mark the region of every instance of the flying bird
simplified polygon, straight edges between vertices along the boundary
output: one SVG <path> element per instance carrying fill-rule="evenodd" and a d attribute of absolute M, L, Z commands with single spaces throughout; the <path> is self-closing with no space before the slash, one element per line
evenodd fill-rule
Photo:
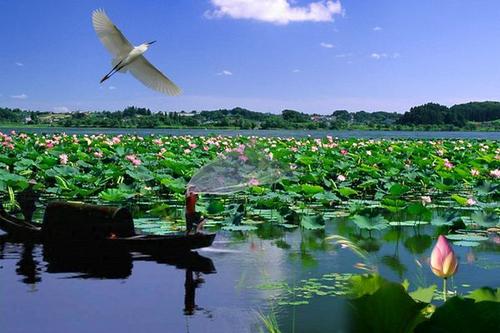
<path fill-rule="evenodd" d="M 102 9 L 97 9 L 92 14 L 92 18 L 93 26 L 100 40 L 103 44 L 113 56 L 112 65 L 112 70 L 103 77 L 100 82 L 101 83 L 108 79 L 117 72 L 124 73 L 130 71 L 132 75 L 146 86 L 165 94 L 173 96 L 181 93 L 180 88 L 176 85 L 159 70 L 152 65 L 143 55 L 155 41 L 144 43 L 138 46 L 133 46 L 113 23 Z"/>

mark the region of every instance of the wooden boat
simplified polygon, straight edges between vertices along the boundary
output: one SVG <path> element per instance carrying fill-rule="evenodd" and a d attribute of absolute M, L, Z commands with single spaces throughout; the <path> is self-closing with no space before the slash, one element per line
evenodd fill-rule
<path fill-rule="evenodd" d="M 117 247 L 139 252 L 160 253 L 196 249 L 211 246 L 216 234 L 199 233 L 193 234 L 178 233 L 169 235 L 139 235 L 135 233 L 132 216 L 126 208 L 81 204 L 83 203 L 52 202 L 47 206 L 41 226 L 19 219 L 8 214 L 4 209 L 0 208 L 0 228 L 8 234 L 11 238 L 22 241 L 29 241 L 43 243 L 76 244 L 88 244 L 105 249 L 109 247 Z"/>

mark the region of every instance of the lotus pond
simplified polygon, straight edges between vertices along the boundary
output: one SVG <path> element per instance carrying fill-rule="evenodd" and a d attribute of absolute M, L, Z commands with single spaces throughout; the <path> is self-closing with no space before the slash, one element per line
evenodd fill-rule
<path fill-rule="evenodd" d="M 41 195 L 34 221 L 41 220 L 45 203 L 56 198 L 96 203 L 128 206 L 133 212 L 136 229 L 142 233 L 165 234 L 184 230 L 183 205 L 186 184 L 200 167 L 241 147 L 251 147 L 284 166 L 287 175 L 270 186 L 253 186 L 246 191 L 231 195 L 202 195 L 197 209 L 208 217 L 205 230 L 218 233 L 214 245 L 184 258 L 149 256 L 137 253 L 103 253 L 97 249 L 60 249 L 2 240 L 0 244 L 0 321 L 8 332 L 38 331 L 43 332 L 103 332 L 111 329 L 128 331 L 209 332 L 383 332 L 475 331 L 499 331 L 500 213 L 500 147 L 497 140 L 379 140 L 361 139 L 197 136 L 75 135 L 9 133 L 0 136 L 0 186 L 4 207 L 13 214 L 19 214 L 16 194 L 30 187 Z M 430 259 L 438 235 L 445 235 L 457 258 L 458 268 L 443 291 L 443 280 L 431 272 Z"/>

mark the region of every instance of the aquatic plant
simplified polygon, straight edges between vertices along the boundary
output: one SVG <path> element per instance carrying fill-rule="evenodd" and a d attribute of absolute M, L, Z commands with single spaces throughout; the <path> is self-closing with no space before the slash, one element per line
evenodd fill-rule
<path fill-rule="evenodd" d="M 431 254 L 431 258 L 430 265 L 433 273 L 437 276 L 443 279 L 443 295 L 445 302 L 447 297 L 447 288 L 446 283 L 448 278 L 456 273 L 458 266 L 458 262 L 455 254 L 451 246 L 447 240 L 443 235 L 439 235 L 438 240 Z"/>

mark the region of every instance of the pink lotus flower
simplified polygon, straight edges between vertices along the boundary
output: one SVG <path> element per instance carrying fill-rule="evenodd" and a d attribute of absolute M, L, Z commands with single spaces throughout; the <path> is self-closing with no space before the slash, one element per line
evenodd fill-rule
<path fill-rule="evenodd" d="M 432 201 L 430 196 L 422 196 L 421 198 L 422 204 L 430 204 Z"/>
<path fill-rule="evenodd" d="M 246 146 L 242 144 L 240 145 L 239 146 L 239 147 L 234 149 L 234 151 L 238 152 L 239 154 L 243 154 L 246 147 L 244 147 Z"/>
<path fill-rule="evenodd" d="M 343 175 L 338 175 L 337 178 L 338 181 L 342 182 L 346 180 L 346 177 Z"/>
<path fill-rule="evenodd" d="M 471 169 L 470 172 L 472 176 L 479 176 L 480 172 L 476 169 Z"/>
<path fill-rule="evenodd" d="M 442 235 L 440 235 L 436 244 L 431 254 L 431 268 L 434 274 L 437 276 L 445 279 L 455 274 L 457 270 L 458 266 L 458 262 L 453 250 L 447 239 Z"/>
<path fill-rule="evenodd" d="M 348 153 L 348 151 L 344 149 L 342 149 L 341 152 L 342 155 L 347 155 Z"/>
<path fill-rule="evenodd" d="M 64 164 L 63 165 L 67 164 L 68 160 L 68 156 L 66 154 L 63 154 L 59 155 L 59 158 L 60 164 Z"/>
<path fill-rule="evenodd" d="M 136 157 L 136 155 L 130 154 L 132 155 L 128 155 L 124 158 L 130 161 L 134 166 L 137 166 L 141 164 L 142 163 L 141 160 Z"/>
<path fill-rule="evenodd" d="M 490 171 L 490 176 L 494 178 L 500 178 L 500 171 L 499 169 L 495 169 L 495 170 Z"/>
<path fill-rule="evenodd" d="M 448 169 L 451 169 L 455 166 L 447 159 L 445 159 L 444 162 L 444 167 Z"/>
<path fill-rule="evenodd" d="M 102 158 L 103 157 L 103 153 L 98 151 L 95 151 L 93 155 L 98 158 Z"/>
<path fill-rule="evenodd" d="M 251 186 L 257 186 L 261 183 L 255 178 L 253 178 L 249 180 L 248 183 Z"/>
<path fill-rule="evenodd" d="M 468 206 L 472 206 L 478 203 L 477 202 L 476 200 L 472 198 L 468 198 L 466 202 L 466 203 Z"/>

